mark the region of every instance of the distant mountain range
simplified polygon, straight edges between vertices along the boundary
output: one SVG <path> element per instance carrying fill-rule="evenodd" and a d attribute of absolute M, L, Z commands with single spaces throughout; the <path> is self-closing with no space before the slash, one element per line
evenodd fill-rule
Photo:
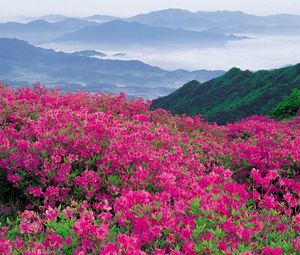
<path fill-rule="evenodd" d="M 0 37 L 13 38 L 21 39 L 36 44 L 54 41 L 69 43 L 70 41 L 88 44 L 93 44 L 114 47 L 122 45 L 124 47 L 132 46 L 151 47 L 158 47 L 174 45 L 178 48 L 180 45 L 202 47 L 207 47 L 224 45 L 227 41 L 246 39 L 237 34 L 291 35 L 292 36 L 300 35 L 300 16 L 283 14 L 266 16 L 260 16 L 252 15 L 241 12 L 222 11 L 208 12 L 203 11 L 197 12 L 191 12 L 186 10 L 176 9 L 168 9 L 157 11 L 128 18 L 121 18 L 105 15 L 95 15 L 84 18 L 80 18 L 68 17 L 60 15 L 51 15 L 43 16 L 38 19 L 25 24 L 16 22 L 0 23 Z"/>
<path fill-rule="evenodd" d="M 276 35 L 281 34 L 300 35 L 300 16 L 296 15 L 280 14 L 277 15 L 261 16 L 252 15 L 237 11 L 218 11 L 210 12 L 206 11 L 192 12 L 186 10 L 176 9 L 167 9 L 165 10 L 157 11 L 139 15 L 129 18 L 128 21 L 133 21 L 152 26 L 159 26 L 171 28 L 180 28 L 188 30 L 206 30 L 225 33 L 255 33 L 272 34 Z"/>
<path fill-rule="evenodd" d="M 115 20 L 121 20 L 133 22 L 138 22 L 150 26 L 157 26 L 171 28 L 181 28 L 187 30 L 207 30 L 228 33 L 251 33 L 284 34 L 299 35 L 300 19 L 300 15 L 281 14 L 262 16 L 253 15 L 237 11 L 201 11 L 195 12 L 179 9 L 173 9 L 171 8 L 138 15 L 128 18 L 122 18 L 105 15 L 95 15 L 80 19 L 99 22 L 107 22 Z M 50 15 L 39 18 L 50 22 L 53 21 L 59 21 L 68 18 L 60 15 Z"/>
<path fill-rule="evenodd" d="M 276 104 L 285 96 L 290 94 L 293 88 L 300 88 L 300 64 L 296 65 L 268 71 L 264 70 L 253 72 L 248 70 L 244 71 L 237 68 L 233 68 L 220 77 L 211 80 L 207 82 L 201 83 L 197 81 L 192 81 L 188 83 L 168 96 L 159 98 L 153 101 L 152 109 L 163 108 L 169 110 L 173 113 L 181 114 L 184 113 L 193 115 L 202 114 L 207 120 L 223 124 L 227 122 L 233 122 L 246 117 L 257 114 L 264 115 L 269 115 Z"/>
<path fill-rule="evenodd" d="M 186 47 L 188 46 L 207 47 L 224 45 L 227 41 L 244 39 L 244 37 L 205 32 L 199 32 L 189 31 L 182 29 L 173 29 L 161 27 L 156 27 L 144 25 L 137 22 L 129 22 L 120 20 L 116 20 L 95 26 L 89 26 L 68 34 L 66 34 L 54 41 L 63 42 L 69 41 L 102 46 L 102 48 L 123 48 L 125 49 L 129 47 L 150 47 L 173 46 L 179 47 L 182 46 Z"/>
<path fill-rule="evenodd" d="M 202 70 L 191 72 L 183 70 L 169 71 L 137 61 L 109 60 L 86 57 L 77 52 L 73 53 L 56 52 L 51 50 L 35 47 L 23 41 L 15 39 L 0 39 L 0 80 L 10 82 L 16 85 L 28 83 L 39 82 L 53 86 L 59 86 L 67 90 L 79 89 L 93 91 L 104 90 L 108 92 L 117 92 L 124 91 L 131 96 L 142 96 L 146 98 L 153 98 L 168 94 L 175 90 L 179 85 L 192 79 L 207 80 L 222 75 L 224 71 L 212 71 Z"/>
<path fill-rule="evenodd" d="M 0 37 L 5 38 L 16 38 L 24 40 L 31 42 L 37 42 L 48 41 L 58 37 L 66 33 L 73 31 L 74 30 L 63 26 L 56 25 L 55 23 L 49 23 L 43 20 L 37 20 L 25 24 L 16 22 L 0 23 Z"/>
<path fill-rule="evenodd" d="M 55 39 L 67 33 L 73 32 L 86 26 L 92 26 L 100 23 L 85 20 L 76 18 L 65 18 L 65 19 L 51 23 L 42 19 L 37 20 L 26 23 L 9 22 L 7 23 L 0 23 L 0 38 L 15 38 L 28 41 L 28 42 L 35 43 L 47 42 Z"/>
<path fill-rule="evenodd" d="M 98 22 L 85 20 L 86 19 L 70 18 L 66 18 L 60 21 L 52 23 L 55 24 L 57 26 L 67 29 L 73 30 L 77 30 L 87 26 L 90 26 L 99 24 Z"/>
<path fill-rule="evenodd" d="M 27 23 L 10 22 L 4 23 L 0 23 L 0 38 L 15 38 L 27 41 L 31 43 L 36 43 L 47 42 L 55 39 L 65 34 L 75 31 L 84 27 L 89 26 L 97 25 L 100 23 L 93 21 L 89 21 L 84 19 L 74 18 L 70 18 L 66 17 L 62 19 L 57 18 L 57 21 L 53 22 L 48 22 L 47 20 L 52 19 L 47 17 L 46 20 L 42 19 L 35 20 Z"/>
<path fill-rule="evenodd" d="M 50 14 L 48 15 L 42 16 L 37 19 L 44 20 L 51 23 L 62 21 L 68 18 L 69 18 L 69 17 L 62 15 Z M 30 18 L 28 19 L 34 20 L 34 18 Z"/>
<path fill-rule="evenodd" d="M 84 19 L 87 19 L 85 20 L 100 22 L 98 23 L 113 21 L 113 20 L 117 20 L 122 19 L 117 17 L 106 15 L 92 15 L 94 16 L 90 16 Z"/>
<path fill-rule="evenodd" d="M 0 48 L 0 79 L 16 85 L 38 81 L 54 86 L 60 85 L 67 89 L 72 88 L 95 91 L 102 90 L 109 92 L 117 92 L 124 91 L 133 96 L 142 96 L 146 98 L 154 98 L 172 93 L 180 85 L 192 80 L 203 82 L 222 75 L 224 71 L 212 71 L 202 70 L 191 72 L 183 70 L 169 71 L 134 60 L 110 60 L 106 58 L 129 58 L 131 47 L 136 51 L 150 49 L 169 50 L 172 55 L 172 50 L 191 50 L 206 47 L 221 47 L 230 42 L 247 39 L 253 34 L 300 36 L 300 16 L 283 14 L 266 16 L 260 16 L 252 15 L 241 12 L 222 11 L 210 12 L 193 12 L 177 9 L 168 9 L 139 15 L 128 18 L 121 18 L 105 15 L 95 15 L 84 18 L 67 17 L 60 15 L 48 15 L 24 24 L 15 22 L 0 23 Z M 207 86 L 207 92 L 202 92 L 204 101 L 213 98 L 216 105 L 208 105 L 210 110 L 194 104 L 193 93 L 179 100 L 176 93 L 167 98 L 178 98 L 174 105 L 166 105 L 174 112 L 186 112 L 190 113 L 203 112 L 208 119 L 222 121 L 223 116 L 230 120 L 236 118 L 233 116 L 244 117 L 239 113 L 228 118 L 232 110 L 225 108 L 227 100 L 232 101 L 234 93 L 226 98 L 219 101 L 218 96 L 222 97 L 218 90 L 214 90 L 209 85 L 214 84 L 214 80 L 200 85 L 196 82 L 192 83 L 191 88 Z M 58 52 L 35 47 L 39 45 L 59 45 L 66 49 L 71 46 L 75 42 L 74 50 L 89 49 L 72 53 Z M 269 84 L 266 77 L 251 73 L 255 77 L 263 80 L 265 84 Z M 244 78 L 247 73 L 234 69 L 237 76 Z M 189 102 L 193 102 L 193 109 L 189 108 L 184 98 L 188 98 Z M 248 89 L 256 88 L 254 82 L 247 80 L 250 84 Z M 223 112 L 219 116 L 218 107 L 225 107 Z M 94 49 L 110 52 L 106 55 Z M 214 54 L 210 61 L 218 61 Z M 244 107 L 236 103 L 233 108 Z M 164 98 L 155 102 L 164 102 Z M 242 98 L 244 103 L 249 99 Z M 231 89 L 226 88 L 225 94 Z M 191 56 L 201 58 L 200 52 L 198 56 Z M 217 94 L 208 94 L 212 91 Z M 236 82 L 236 88 L 240 83 Z M 289 88 L 289 84 L 284 88 Z"/>
<path fill-rule="evenodd" d="M 61 15 L 49 14 L 51 15 L 48 15 L 40 17 L 38 18 L 48 22 L 53 23 L 61 21 L 68 19 L 74 19 L 91 21 L 98 22 L 98 23 L 112 21 L 112 20 L 121 19 L 121 18 L 108 15 L 93 15 L 88 17 L 82 18 L 69 17 Z"/>

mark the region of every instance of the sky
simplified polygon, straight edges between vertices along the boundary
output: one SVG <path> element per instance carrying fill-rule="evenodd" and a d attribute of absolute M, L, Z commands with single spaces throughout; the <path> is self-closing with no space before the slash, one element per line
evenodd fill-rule
<path fill-rule="evenodd" d="M 71 16 L 76 16 L 83 17 L 95 14 L 104 14 L 122 17 L 127 17 L 142 13 L 169 8 L 179 8 L 193 11 L 206 10 L 210 11 L 219 10 L 233 10 L 242 11 L 253 14 L 262 15 L 274 14 L 279 13 L 300 14 L 300 0 L 104 0 L 20 0 L 0 0 L 0 19 L 4 19 L 21 16 L 31 16 L 35 17 L 48 14 L 61 14 Z"/>

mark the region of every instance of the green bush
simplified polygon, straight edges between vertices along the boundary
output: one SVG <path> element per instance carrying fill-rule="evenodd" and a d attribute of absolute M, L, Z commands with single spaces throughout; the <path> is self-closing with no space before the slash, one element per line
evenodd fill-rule
<path fill-rule="evenodd" d="M 279 120 L 287 119 L 295 117 L 300 107 L 300 89 L 293 89 L 290 95 L 288 96 L 283 97 L 282 101 L 272 110 L 271 115 L 272 118 Z"/>

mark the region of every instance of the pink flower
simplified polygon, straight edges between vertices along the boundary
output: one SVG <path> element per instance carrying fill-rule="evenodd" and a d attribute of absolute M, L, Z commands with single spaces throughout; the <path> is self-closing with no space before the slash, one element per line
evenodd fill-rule
<path fill-rule="evenodd" d="M 232 177 L 233 173 L 233 172 L 227 169 L 224 171 L 224 175 L 225 179 L 230 179 Z"/>
<path fill-rule="evenodd" d="M 18 175 L 8 175 L 7 178 L 8 180 L 14 183 L 15 183 L 19 182 L 20 178 L 20 176 Z"/>
<path fill-rule="evenodd" d="M 51 232 L 46 234 L 45 242 L 45 246 L 48 248 L 53 249 L 61 249 L 63 247 L 62 238 L 62 237 L 55 233 L 54 233 Z"/>
<path fill-rule="evenodd" d="M 251 175 L 253 179 L 256 183 L 256 184 L 260 185 L 258 184 L 262 184 L 262 180 L 261 176 L 259 172 L 259 170 L 253 168 L 251 172 Z"/>
<path fill-rule="evenodd" d="M 264 197 L 259 203 L 260 206 L 266 208 L 268 210 L 272 209 L 276 209 L 278 207 L 278 203 L 276 202 L 274 197 L 272 196 L 264 196 Z"/>
<path fill-rule="evenodd" d="M 269 247 L 265 247 L 262 251 L 261 255 L 282 255 L 282 251 L 280 247 L 272 248 Z"/>
<path fill-rule="evenodd" d="M 218 246 L 221 251 L 226 251 L 227 247 L 227 245 L 225 241 L 221 242 L 220 242 Z"/>
<path fill-rule="evenodd" d="M 65 240 L 65 242 L 67 245 L 71 245 L 72 243 L 72 236 L 68 236 Z"/>
<path fill-rule="evenodd" d="M 42 231 L 42 222 L 36 213 L 32 211 L 28 211 L 26 210 L 20 215 L 21 221 L 19 228 L 21 233 L 25 233 L 29 235 L 33 234 L 35 235 Z"/>
<path fill-rule="evenodd" d="M 107 245 L 102 248 L 101 249 L 99 254 L 98 255 L 104 254 L 111 255 L 117 255 L 118 253 L 118 251 L 116 243 L 108 243 Z"/>
<path fill-rule="evenodd" d="M 57 210 L 56 210 L 51 207 L 47 207 L 49 208 L 45 211 L 44 216 L 46 220 L 48 220 L 52 221 L 57 218 L 58 214 Z"/>
<path fill-rule="evenodd" d="M 29 186 L 28 188 L 28 192 L 35 197 L 40 197 L 44 194 L 42 190 L 42 188 L 38 187 Z"/>
<path fill-rule="evenodd" d="M 107 234 L 109 233 L 109 229 L 107 224 L 103 223 L 100 227 L 97 228 L 96 232 L 97 238 L 102 239 L 104 239 Z"/>
<path fill-rule="evenodd" d="M 286 227 L 284 223 L 280 223 L 277 228 L 279 232 L 284 233 L 286 229 Z"/>

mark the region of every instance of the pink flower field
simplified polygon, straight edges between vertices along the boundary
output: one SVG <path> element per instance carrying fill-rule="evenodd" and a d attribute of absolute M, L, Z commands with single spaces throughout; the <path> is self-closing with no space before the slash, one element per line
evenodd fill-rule
<path fill-rule="evenodd" d="M 300 116 L 291 121 L 277 122 L 264 116 L 254 116 L 236 123 L 223 126 L 208 123 L 200 117 L 173 116 L 165 110 L 149 111 L 151 102 L 145 102 L 141 99 L 128 99 L 122 94 L 115 96 L 98 93 L 94 95 L 80 92 L 63 94 L 56 90 L 49 91 L 38 86 L 14 90 L 1 83 L 0 90 L 0 254 L 27 255 L 71 254 L 82 255 L 88 254 L 97 255 L 144 255 L 148 254 L 163 255 L 226 254 L 295 255 L 300 254 Z"/>

